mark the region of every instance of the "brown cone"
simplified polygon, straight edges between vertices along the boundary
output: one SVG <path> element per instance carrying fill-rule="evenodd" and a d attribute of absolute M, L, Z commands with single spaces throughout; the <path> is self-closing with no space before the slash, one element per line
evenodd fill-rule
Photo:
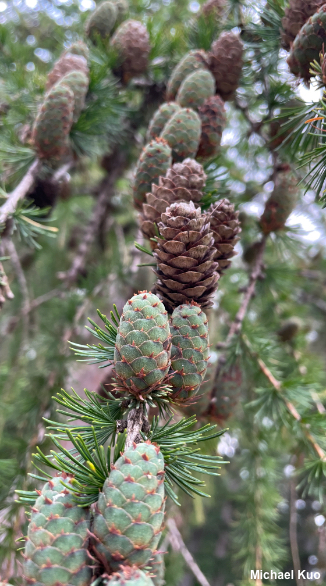
<path fill-rule="evenodd" d="M 216 83 L 216 92 L 225 101 L 232 99 L 235 92 L 239 84 L 243 62 L 242 58 L 243 52 L 243 45 L 238 35 L 231 32 L 223 32 L 217 40 L 212 45 L 209 55 L 209 68 L 215 79 Z"/>
<path fill-rule="evenodd" d="M 146 199 L 147 203 L 144 203 L 142 213 L 140 217 L 140 226 L 143 233 L 147 238 L 153 238 L 157 233 L 155 226 L 161 221 L 161 215 L 172 203 L 181 201 L 198 203 L 202 198 L 202 191 L 206 182 L 206 175 L 201 164 L 190 158 L 186 158 L 182 163 L 176 163 L 167 171 L 166 175 L 159 178 L 159 185 L 152 184 L 152 191 L 146 194 Z M 156 247 L 155 242 L 152 247 Z"/>
<path fill-rule="evenodd" d="M 204 18 L 210 19 L 212 18 L 217 19 L 221 18 L 224 14 L 226 7 L 226 0 L 206 0 L 201 9 L 201 13 L 206 17 Z"/>
<path fill-rule="evenodd" d="M 210 215 L 210 221 L 211 229 L 213 233 L 214 243 L 216 250 L 214 260 L 218 261 L 219 266 L 218 273 L 223 273 L 231 264 L 231 258 L 236 254 L 234 248 L 239 239 L 237 236 L 241 231 L 239 217 L 239 212 L 235 212 L 234 207 L 227 199 L 223 199 L 211 205 L 208 211 Z"/>
<path fill-rule="evenodd" d="M 52 70 L 49 73 L 47 77 L 46 90 L 48 91 L 54 85 L 64 76 L 68 73 L 75 71 L 80 71 L 85 74 L 88 79 L 89 75 L 89 70 L 87 64 L 86 58 L 80 55 L 76 55 L 65 51 L 55 63 Z"/>
<path fill-rule="evenodd" d="M 281 31 L 282 45 L 285 49 L 289 50 L 295 38 L 304 24 L 305 24 L 309 17 L 313 15 L 325 2 L 325 0 L 290 0 L 289 7 L 285 9 L 285 15 L 282 20 L 282 24 L 283 30 Z"/>
<path fill-rule="evenodd" d="M 193 202 L 178 202 L 170 205 L 161 217 L 162 221 L 158 225 L 159 231 L 163 239 L 158 240 L 154 255 L 157 259 L 157 268 L 155 272 L 158 278 L 155 288 L 156 294 L 160 296 L 166 308 L 171 313 L 178 305 L 194 301 L 203 308 L 212 306 L 212 296 L 216 289 L 219 276 L 217 271 L 218 263 L 214 261 L 215 250 L 214 242 L 207 215 L 201 213 L 200 208 L 196 208 Z"/>
<path fill-rule="evenodd" d="M 115 33 L 110 44 L 117 50 L 118 59 L 122 72 L 122 80 L 126 83 L 134 77 L 142 74 L 147 70 L 148 64 L 148 59 L 150 51 L 150 43 L 148 31 L 144 25 L 138 21 L 130 19 L 122 23 Z"/>

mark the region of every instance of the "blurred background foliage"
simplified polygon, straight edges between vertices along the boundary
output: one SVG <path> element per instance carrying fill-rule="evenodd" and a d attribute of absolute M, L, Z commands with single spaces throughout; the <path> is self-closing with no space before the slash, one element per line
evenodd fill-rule
<path fill-rule="evenodd" d="M 91 47 L 90 86 L 92 105 L 72 128 L 71 139 L 76 156 L 55 194 L 39 183 L 30 199 L 42 209 L 41 225 L 59 228 L 51 239 L 45 229 L 36 235 L 37 248 L 19 215 L 15 222 L 14 240 L 17 257 L 3 262 L 15 298 L 5 303 L 0 316 L 0 528 L 0 576 L 16 586 L 20 585 L 17 540 L 27 528 L 23 508 L 15 502 L 14 489 L 34 486 L 27 475 L 36 445 L 47 451 L 48 440 L 42 418 L 57 418 L 52 397 L 62 387 L 101 392 L 101 386 L 110 381 L 110 370 L 77 363 L 68 342 L 93 343 L 84 327 L 88 316 L 97 321 L 96 308 L 106 315 L 115 302 L 119 310 L 134 291 L 150 287 L 154 279 L 150 268 L 137 266 L 147 261 L 132 245 L 138 237 L 137 219 L 131 204 L 131 180 L 134 166 L 142 149 L 149 120 L 164 97 L 166 82 L 174 66 L 190 48 L 207 48 L 223 29 L 239 32 L 246 48 L 243 75 L 234 101 L 227 104 L 227 126 L 223 134 L 221 155 L 207 166 L 210 188 L 220 196 L 227 195 L 241 213 L 242 234 L 231 269 L 223 278 L 209 313 L 212 373 L 222 351 L 220 347 L 239 306 L 254 256 L 254 244 L 259 237 L 258 219 L 272 190 L 276 162 L 289 162 L 301 183 L 299 200 L 285 230 L 271 236 L 266 245 L 263 274 L 245 320 L 241 335 L 228 350 L 232 359 L 241 361 L 241 399 L 236 405 L 217 448 L 218 453 L 230 460 L 220 478 L 207 481 L 211 499 L 182 497 L 183 510 L 169 504 L 169 513 L 176 519 L 188 547 L 212 586 L 261 583 L 249 580 L 249 571 L 255 568 L 289 570 L 293 568 L 293 524 L 295 519 L 301 568 L 322 573 L 318 584 L 324 583 L 326 573 L 325 467 L 318 473 L 315 452 L 305 434 L 308 428 L 325 451 L 326 353 L 326 235 L 325 212 L 306 175 L 308 167 L 298 167 L 298 159 L 317 146 L 319 139 L 307 132 L 304 123 L 322 96 L 320 90 L 299 85 L 287 70 L 285 50 L 280 48 L 279 28 L 286 4 L 283 0 L 255 1 L 229 0 L 226 22 L 202 22 L 198 1 L 130 0 L 130 17 L 141 20 L 149 30 L 151 42 L 150 68 L 146 77 L 122 87 L 111 71 L 115 57 L 97 47 Z M 29 131 L 45 89 L 47 73 L 64 48 L 83 37 L 84 22 L 95 6 L 94 0 L 0 0 L 0 160 L 3 192 L 9 192 L 24 174 L 34 155 L 21 137 Z M 111 158 L 116 149 L 124 154 L 124 164 L 86 254 L 87 258 L 73 283 L 58 278 L 74 261 L 110 172 Z M 198 586 L 182 556 L 166 544 L 166 586 Z M 295 405 L 302 421 L 294 421 L 257 361 L 261 359 L 281 383 L 283 396 Z M 291 129 L 276 148 L 270 143 L 281 127 L 280 112 Z M 296 320 L 295 336 L 289 338 L 281 332 L 288 320 Z M 283 107 L 296 97 L 296 105 L 289 114 Z M 278 586 L 297 583 L 290 580 L 276 580 Z M 312 469 L 315 483 L 307 476 Z M 46 168 L 40 181 L 47 179 Z"/>

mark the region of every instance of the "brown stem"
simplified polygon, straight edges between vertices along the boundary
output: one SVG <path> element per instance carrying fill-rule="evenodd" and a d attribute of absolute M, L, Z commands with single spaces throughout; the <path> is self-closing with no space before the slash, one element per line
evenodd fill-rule
<path fill-rule="evenodd" d="M 29 296 L 27 284 L 24 272 L 22 268 L 18 254 L 13 242 L 11 239 L 4 239 L 3 242 L 5 248 L 10 256 L 10 260 L 12 264 L 17 277 L 23 299 L 22 310 L 26 312 L 22 314 L 23 319 L 25 334 L 26 338 L 28 331 L 28 327 L 29 319 L 28 321 Z"/>
<path fill-rule="evenodd" d="M 130 410 L 127 420 L 127 435 L 125 447 L 126 449 L 131 447 L 135 443 L 141 443 L 142 439 L 140 432 L 142 428 L 144 420 L 144 410 L 142 406 L 139 406 L 139 408 Z"/>
<path fill-rule="evenodd" d="M 59 279 L 65 281 L 66 285 L 71 285 L 76 282 L 79 276 L 84 273 L 89 250 L 95 239 L 104 216 L 107 212 L 113 194 L 115 182 L 120 175 L 124 167 L 125 159 L 125 154 L 118 150 L 111 158 L 110 163 L 110 171 L 102 183 L 100 192 L 93 210 L 92 216 L 78 249 L 71 266 L 68 271 L 57 273 Z"/>
<path fill-rule="evenodd" d="M 26 196 L 31 189 L 34 183 L 35 178 L 40 167 L 40 162 L 37 160 L 35 160 L 28 170 L 24 177 L 13 191 L 9 194 L 7 199 L 4 204 L 0 208 L 0 225 L 5 223 L 9 216 L 13 214 L 16 209 L 19 202 L 21 200 Z"/>
<path fill-rule="evenodd" d="M 2 308 L 7 298 L 8 300 L 14 298 L 14 294 L 12 293 L 8 280 L 2 264 L 0 261 L 0 309 Z"/>
<path fill-rule="evenodd" d="M 300 567 L 301 569 L 299 551 L 297 537 L 297 513 L 295 504 L 296 502 L 296 486 L 293 477 L 290 482 L 290 521 L 289 526 L 290 544 L 295 578 L 297 586 L 304 586 L 304 581 L 299 577 Z"/>
<path fill-rule="evenodd" d="M 211 586 L 197 564 L 192 555 L 187 548 L 179 531 L 173 518 L 169 518 L 167 521 L 167 525 L 169 530 L 169 540 L 173 549 L 180 552 L 188 566 L 194 575 L 201 586 Z"/>
<path fill-rule="evenodd" d="M 254 265 L 249 277 L 249 282 L 240 307 L 230 327 L 226 340 L 227 345 L 231 340 L 234 335 L 239 333 L 242 327 L 242 324 L 246 315 L 250 302 L 254 295 L 257 281 L 260 277 L 262 273 L 263 259 L 264 254 L 266 246 L 266 241 L 267 237 L 265 236 L 261 239 L 259 251 Z"/>

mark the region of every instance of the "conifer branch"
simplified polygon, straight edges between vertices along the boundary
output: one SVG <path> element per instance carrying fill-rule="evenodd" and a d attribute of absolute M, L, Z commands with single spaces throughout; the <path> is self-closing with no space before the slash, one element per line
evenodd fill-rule
<path fill-rule="evenodd" d="M 194 575 L 201 586 L 211 586 L 197 564 L 192 555 L 186 546 L 173 518 L 169 518 L 167 521 L 167 525 L 169 530 L 169 540 L 173 549 L 180 552 L 188 566 Z"/>
<path fill-rule="evenodd" d="M 288 401 L 281 392 L 282 390 L 282 383 L 276 379 L 267 366 L 263 361 L 258 355 L 257 353 L 253 351 L 249 342 L 246 336 L 243 336 L 243 340 L 247 347 L 250 354 L 256 361 L 261 371 L 268 380 L 275 390 L 280 393 L 280 396 L 286 406 L 288 411 L 297 422 L 302 422 L 302 418 L 295 407 L 292 402 Z M 324 451 L 321 447 L 315 440 L 311 434 L 308 430 L 306 425 L 302 423 L 302 430 L 306 438 L 311 444 L 317 454 L 322 461 L 326 461 L 326 455 Z"/>
<path fill-rule="evenodd" d="M 110 166 L 107 176 L 102 183 L 101 189 L 95 205 L 93 209 L 92 216 L 73 260 L 71 267 L 67 271 L 57 273 L 58 278 L 63 281 L 69 286 L 75 283 L 80 275 L 85 271 L 85 266 L 90 248 L 94 242 L 99 231 L 101 223 L 109 208 L 114 189 L 115 182 L 124 170 L 125 156 L 121 150 L 117 150 L 111 157 L 110 162 Z"/>
<path fill-rule="evenodd" d="M 9 216 L 14 213 L 20 200 L 24 199 L 31 189 L 34 183 L 37 174 L 40 168 L 40 160 L 35 160 L 32 164 L 23 178 L 14 190 L 9 194 L 7 199 L 4 204 L 0 208 L 0 226 L 5 223 Z"/>
<path fill-rule="evenodd" d="M 246 290 L 240 307 L 230 327 L 226 340 L 226 345 L 230 342 L 234 335 L 239 333 L 242 327 L 242 324 L 245 318 L 250 302 L 254 296 L 257 280 L 262 276 L 263 258 L 264 254 L 266 245 L 266 241 L 267 237 L 263 235 L 260 245 L 259 251 L 253 268 L 250 274 L 249 278 L 249 282 Z"/>

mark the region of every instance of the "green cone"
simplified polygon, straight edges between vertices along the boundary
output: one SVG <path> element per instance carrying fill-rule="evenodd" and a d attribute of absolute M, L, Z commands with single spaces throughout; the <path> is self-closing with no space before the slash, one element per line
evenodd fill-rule
<path fill-rule="evenodd" d="M 166 140 L 172 150 L 172 157 L 174 162 L 180 162 L 186 158 L 195 158 L 199 145 L 201 133 L 201 122 L 199 117 L 195 111 L 189 108 L 184 108 L 174 114 L 171 119 L 167 122 L 161 135 L 161 138 Z"/>
<path fill-rule="evenodd" d="M 120 23 L 127 14 L 129 10 L 129 5 L 128 0 L 111 0 L 112 2 L 115 6 L 117 10 L 117 21 Z"/>
<path fill-rule="evenodd" d="M 88 90 L 89 82 L 88 78 L 83 72 L 79 71 L 72 71 L 63 77 L 60 81 L 60 85 L 64 85 L 68 87 L 73 93 L 74 97 L 74 106 L 73 119 L 75 123 L 77 121 L 85 105 L 85 98 Z"/>
<path fill-rule="evenodd" d="M 60 159 L 65 153 L 69 147 L 68 136 L 73 122 L 74 100 L 73 92 L 66 86 L 59 83 L 51 89 L 45 96 L 44 101 L 37 115 L 33 128 L 32 139 L 37 155 L 41 159 Z"/>
<path fill-rule="evenodd" d="M 171 379 L 170 384 L 173 389 L 173 398 L 183 402 L 190 397 L 197 393 L 206 375 L 209 352 L 208 323 L 207 317 L 199 305 L 193 303 L 178 306 L 173 312 L 171 320 L 172 349 L 171 354 L 171 371 L 176 372 Z"/>
<path fill-rule="evenodd" d="M 160 107 L 155 113 L 151 121 L 150 122 L 147 134 L 147 139 L 150 140 L 159 137 L 165 125 L 170 119 L 174 114 L 180 110 L 180 106 L 175 102 L 168 102 L 161 105 Z"/>
<path fill-rule="evenodd" d="M 46 483 L 43 488 L 32 509 L 31 519 L 28 528 L 28 537 L 25 547 L 25 557 L 24 572 L 26 584 L 37 586 L 87 586 L 91 584 L 93 572 L 90 566 L 90 558 L 87 551 L 89 522 L 88 511 L 76 505 L 72 492 L 63 486 L 62 482 L 69 485 L 73 479 L 62 473 L 62 477 L 56 477 Z"/>
<path fill-rule="evenodd" d="M 291 48 L 290 54 L 287 61 L 291 71 L 295 75 L 302 78 L 307 82 L 311 76 L 310 72 L 311 62 L 315 60 L 319 61 L 319 54 L 326 43 L 326 5 L 323 5 L 304 25 L 297 35 Z"/>
<path fill-rule="evenodd" d="M 175 68 L 172 73 L 167 86 L 167 100 L 174 100 L 178 92 L 180 86 L 184 79 L 190 74 L 199 69 L 207 69 L 206 63 L 207 55 L 205 51 L 196 49 L 189 52 L 183 58 Z"/>
<path fill-rule="evenodd" d="M 117 19 L 117 7 L 114 3 L 109 1 L 105 1 L 98 5 L 95 10 L 91 14 L 86 23 L 85 28 L 86 35 L 94 42 L 99 35 L 102 39 L 108 39 Z"/>
<path fill-rule="evenodd" d="M 65 55 L 68 53 L 75 55 L 84 57 L 88 62 L 89 58 L 89 50 L 86 44 L 82 41 L 77 41 L 71 44 L 64 52 L 63 55 Z"/>
<path fill-rule="evenodd" d="M 176 100 L 181 107 L 186 108 L 192 108 L 197 110 L 206 100 L 215 94 L 215 80 L 211 73 L 208 70 L 200 69 L 190 74 L 185 78 L 180 87 L 177 94 Z"/>
<path fill-rule="evenodd" d="M 104 581 L 103 586 L 153 586 L 153 582 L 150 577 L 143 572 L 139 568 L 135 567 L 122 566 L 120 570 L 111 575 L 109 579 Z"/>
<path fill-rule="evenodd" d="M 165 570 L 164 557 L 161 552 L 157 552 L 150 561 L 149 564 L 150 569 L 150 573 L 154 586 L 165 586 L 165 579 L 164 581 Z"/>
<path fill-rule="evenodd" d="M 162 175 L 164 176 L 166 172 L 172 165 L 172 152 L 170 147 L 167 142 L 161 138 L 157 138 L 146 145 L 141 154 L 138 161 L 135 172 L 135 176 L 133 189 L 134 203 L 136 208 L 140 209 L 145 200 L 147 192 L 151 191 L 152 184 L 158 184 L 159 177 Z"/>
<path fill-rule="evenodd" d="M 147 442 L 134 445 L 128 449 L 124 453 L 116 462 L 107 479 L 99 496 L 97 511 L 94 520 L 93 532 L 95 537 L 94 548 L 99 559 L 105 559 L 112 570 L 119 568 L 121 564 L 142 567 L 146 565 L 156 550 L 161 534 L 164 515 L 165 502 L 164 495 L 164 460 L 159 448 Z"/>
<path fill-rule="evenodd" d="M 160 384 L 168 373 L 170 366 L 171 337 L 167 312 L 163 304 L 157 296 L 146 291 L 133 296 L 124 306 L 117 334 L 114 358 L 115 370 L 119 383 L 131 393 L 139 397 L 148 393 L 156 386 Z"/>

